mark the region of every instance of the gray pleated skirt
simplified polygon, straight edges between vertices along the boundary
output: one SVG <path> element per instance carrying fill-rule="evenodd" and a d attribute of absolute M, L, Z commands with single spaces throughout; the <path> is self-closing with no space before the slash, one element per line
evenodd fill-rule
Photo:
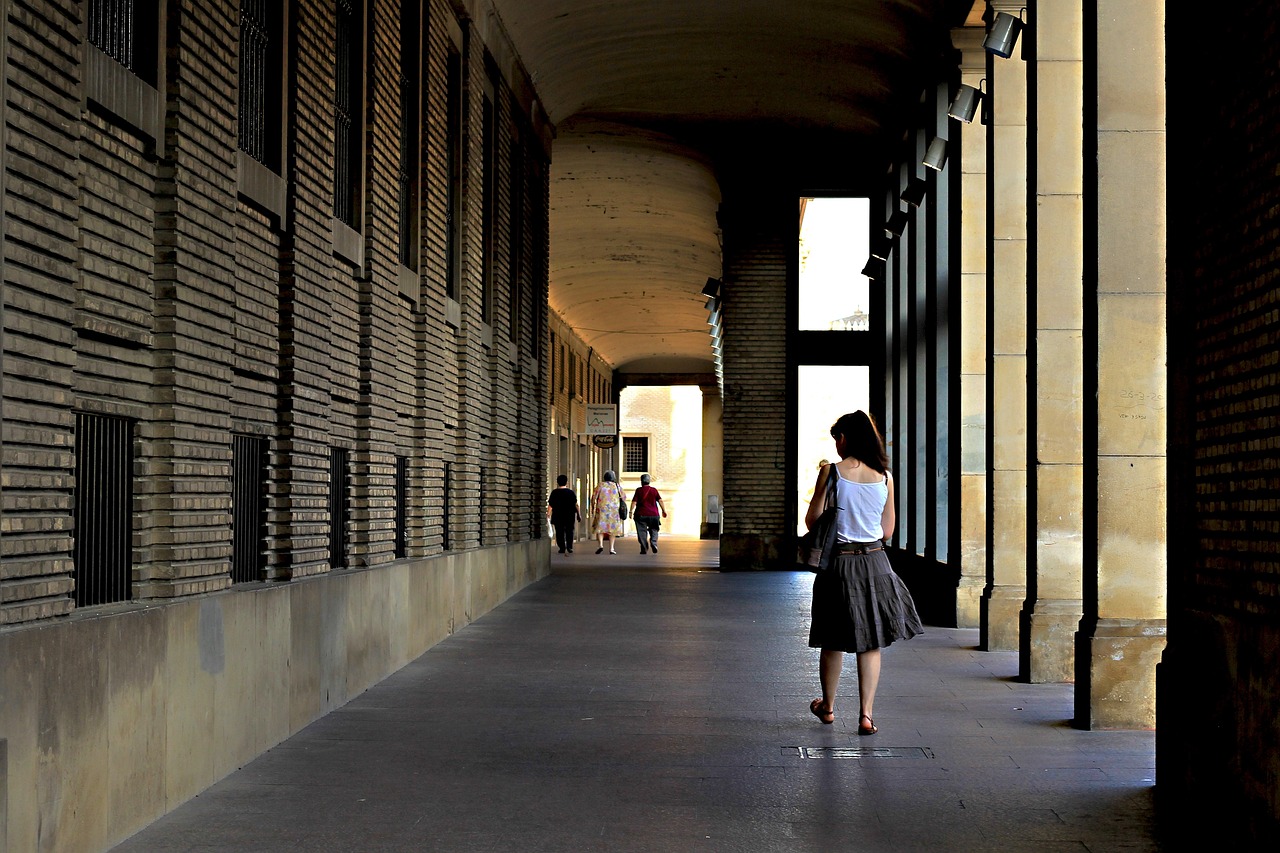
<path fill-rule="evenodd" d="M 836 554 L 830 567 L 816 574 L 813 591 L 812 618 L 809 647 L 856 653 L 886 647 L 896 640 L 908 639 L 924 631 L 912 598 L 905 585 L 893 570 L 884 549 L 865 554 Z"/>

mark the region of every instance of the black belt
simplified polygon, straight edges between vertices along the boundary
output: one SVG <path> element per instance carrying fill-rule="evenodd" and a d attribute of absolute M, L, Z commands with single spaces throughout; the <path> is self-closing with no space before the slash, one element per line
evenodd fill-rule
<path fill-rule="evenodd" d="M 848 543 L 838 543 L 835 548 L 835 553 L 841 555 L 863 555 L 874 552 L 884 550 L 883 543 L 870 544 Z"/>

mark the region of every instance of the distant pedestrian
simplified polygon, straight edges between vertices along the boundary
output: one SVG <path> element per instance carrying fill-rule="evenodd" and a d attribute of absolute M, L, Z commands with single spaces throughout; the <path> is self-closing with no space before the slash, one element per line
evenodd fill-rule
<path fill-rule="evenodd" d="M 559 553 L 572 553 L 576 521 L 582 520 L 576 495 L 572 489 L 568 487 L 568 475 L 560 474 L 557 478 L 557 488 L 552 490 L 547 500 L 547 516 L 554 529 Z"/>
<path fill-rule="evenodd" d="M 658 490 L 650 485 L 651 477 L 648 473 L 641 475 L 641 486 L 635 490 L 631 503 L 631 513 L 635 524 L 640 545 L 640 554 L 646 554 L 649 547 L 657 554 L 660 523 L 659 511 L 662 519 L 667 516 L 664 504 Z"/>
<path fill-rule="evenodd" d="M 836 542 L 829 567 L 818 571 L 814 584 L 809 646 L 821 649 L 819 667 L 822 697 L 811 701 L 810 710 L 823 723 L 833 723 L 836 696 L 845 652 L 856 653 L 860 701 L 858 735 L 871 735 L 879 731 L 871 715 L 882 662 L 880 649 L 899 639 L 909 639 L 924 630 L 909 592 L 893 570 L 884 549 L 896 523 L 893 483 L 883 442 L 869 414 L 859 411 L 841 416 L 831 429 L 840 461 L 834 464 Z M 804 520 L 811 529 L 823 512 L 830 466 L 822 467 Z"/>
<path fill-rule="evenodd" d="M 607 537 L 610 541 L 610 554 L 616 554 L 615 542 L 624 534 L 624 523 L 621 517 L 621 509 L 625 499 L 615 473 L 611 470 L 606 470 L 603 475 L 603 480 L 596 488 L 592 496 L 591 512 L 593 520 L 593 528 L 599 543 L 596 554 L 602 553 L 604 549 L 604 542 Z"/>

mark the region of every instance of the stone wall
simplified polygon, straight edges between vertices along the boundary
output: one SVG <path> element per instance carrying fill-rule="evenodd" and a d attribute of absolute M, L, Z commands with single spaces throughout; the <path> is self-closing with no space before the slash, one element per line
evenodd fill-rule
<path fill-rule="evenodd" d="M 0 834 L 0 849 L 15 851 L 91 851 L 108 849 L 328 712 L 339 707 L 548 572 L 548 539 L 393 563 L 385 567 L 334 572 L 285 584 L 258 585 L 151 606 L 84 609 L 66 620 L 0 633 L 0 819 L 8 812 L 8 834 Z"/>

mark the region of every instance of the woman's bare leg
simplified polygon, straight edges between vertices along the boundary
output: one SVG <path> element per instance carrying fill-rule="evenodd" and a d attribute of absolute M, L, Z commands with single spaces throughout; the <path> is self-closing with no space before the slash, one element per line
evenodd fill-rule
<path fill-rule="evenodd" d="M 878 684 L 881 666 L 881 653 L 879 649 L 856 654 L 856 660 L 859 680 L 860 714 L 866 717 L 869 721 L 873 714 L 873 705 Z M 873 723 L 867 722 L 866 727 L 862 725 L 863 721 L 860 716 L 859 723 L 859 728 L 870 728 Z"/>
<path fill-rule="evenodd" d="M 834 712 L 834 704 L 842 671 L 844 652 L 837 650 L 822 649 L 820 653 L 820 664 L 819 671 L 823 697 L 823 707 L 826 711 Z"/>

